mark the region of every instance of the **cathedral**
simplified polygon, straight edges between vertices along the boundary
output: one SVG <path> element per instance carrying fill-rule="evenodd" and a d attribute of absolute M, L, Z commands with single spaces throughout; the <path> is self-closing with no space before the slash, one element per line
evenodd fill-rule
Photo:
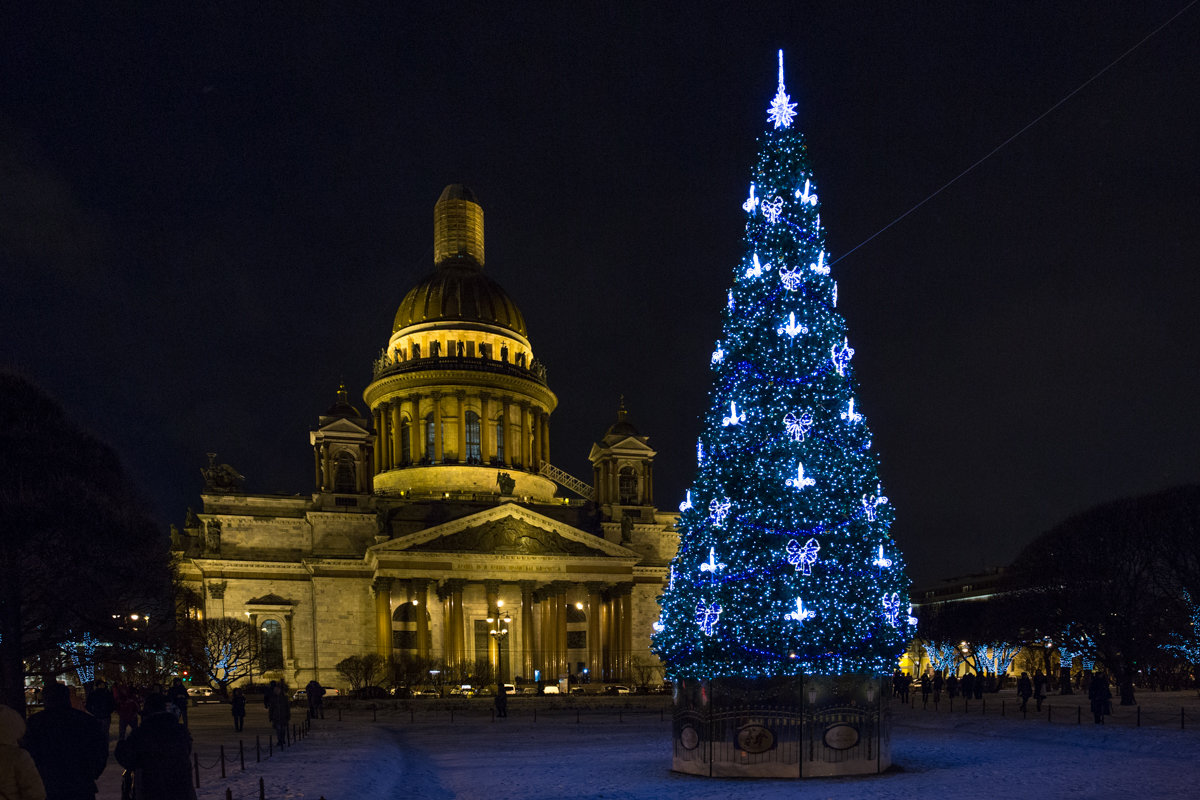
<path fill-rule="evenodd" d="M 280 679 L 299 687 L 314 679 L 332 687 L 346 683 L 335 666 L 348 657 L 375 653 L 395 664 L 417 665 L 432 678 L 554 684 L 568 677 L 591 683 L 661 680 L 661 668 L 648 643 L 678 538 L 675 513 L 660 512 L 654 505 L 653 450 L 619 407 L 617 419 L 591 448 L 592 485 L 554 468 L 550 460 L 551 420 L 557 404 L 518 307 L 485 271 L 483 210 L 469 188 L 451 184 L 434 207 L 434 270 L 404 295 L 360 406 L 351 401 L 344 385 L 309 435 L 313 453 L 313 492 L 295 497 L 242 492 L 240 475 L 210 456 L 200 514 L 189 513 L 182 531 L 171 531 L 182 584 L 194 617 L 233 617 L 251 622 L 258 635 L 254 680 Z"/>

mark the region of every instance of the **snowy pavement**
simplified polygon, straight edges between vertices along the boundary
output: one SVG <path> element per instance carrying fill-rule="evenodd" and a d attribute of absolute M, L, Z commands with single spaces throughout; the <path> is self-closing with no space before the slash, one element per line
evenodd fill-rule
<path fill-rule="evenodd" d="M 200 800 L 221 800 L 229 788 L 234 798 L 257 799 L 261 777 L 266 800 L 301 799 L 507 800 L 634 800 L 725 800 L 735 791 L 740 800 L 802 796 L 825 798 L 913 798 L 930 792 L 985 800 L 1032 792 L 1049 798 L 1192 798 L 1200 796 L 1200 700 L 1195 693 L 1140 693 L 1143 728 L 1134 727 L 1136 709 L 1118 707 L 1107 725 L 1093 725 L 1084 709 L 1081 726 L 1073 709 L 1087 698 L 1048 698 L 1053 710 L 1022 719 L 1012 694 L 991 695 L 986 716 L 980 704 L 929 709 L 894 706 L 893 759 L 897 769 L 882 776 L 797 781 L 704 779 L 670 773 L 670 698 L 661 698 L 661 708 L 629 705 L 618 718 L 617 708 L 574 711 L 563 702 L 537 698 L 511 703 L 509 719 L 492 721 L 489 703 L 481 698 L 459 706 L 452 722 L 447 706 L 425 701 L 379 711 L 376 723 L 369 710 L 327 715 L 304 740 L 255 764 L 252 738 L 259 733 L 266 756 L 265 713 L 253 708 L 242 741 L 249 741 L 246 771 L 241 771 L 227 705 L 192 709 L 192 728 L 201 765 Z M 120 769 L 112 761 L 101 781 L 100 800 L 118 800 Z M 216 755 L 222 741 L 227 749 L 227 778 L 220 779 Z M 1180 730 L 1180 708 L 1188 728 Z"/>

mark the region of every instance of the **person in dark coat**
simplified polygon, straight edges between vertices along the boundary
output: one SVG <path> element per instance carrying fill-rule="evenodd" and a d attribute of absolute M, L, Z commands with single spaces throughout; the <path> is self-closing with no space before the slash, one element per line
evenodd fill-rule
<path fill-rule="evenodd" d="M 1020 677 L 1017 682 L 1017 693 L 1021 700 L 1020 710 L 1023 712 L 1027 710 L 1027 704 L 1029 699 L 1033 694 L 1033 684 L 1027 672 L 1022 672 Z"/>
<path fill-rule="evenodd" d="M 940 698 L 945 682 L 943 671 L 939 669 L 940 670 L 935 671 L 933 679 L 933 686 L 934 700 L 935 704 L 940 703 Z"/>
<path fill-rule="evenodd" d="M 305 689 L 309 710 L 309 717 L 312 719 L 323 718 L 323 698 L 326 692 L 323 686 L 319 682 L 314 679 L 307 684 Z"/>
<path fill-rule="evenodd" d="M 273 717 L 271 712 L 272 704 L 272 700 L 275 694 L 275 690 L 278 682 L 272 679 L 264 695 L 264 706 L 268 711 L 269 722 L 273 723 Z"/>
<path fill-rule="evenodd" d="M 960 687 L 963 697 L 968 700 L 972 697 L 976 678 L 974 674 L 970 672 L 965 672 L 960 682 Z"/>
<path fill-rule="evenodd" d="M 496 716 L 500 718 L 507 718 L 507 689 L 505 683 L 499 682 L 497 689 L 497 693 L 494 701 Z"/>
<path fill-rule="evenodd" d="M 183 684 L 181 678 L 175 677 L 166 694 L 169 703 L 171 703 L 177 709 L 179 721 L 186 727 L 188 723 L 188 715 L 189 697 L 187 689 Z"/>
<path fill-rule="evenodd" d="M 1036 710 L 1041 711 L 1042 703 L 1046 696 L 1045 690 L 1048 682 L 1047 676 L 1043 674 L 1041 670 L 1037 670 L 1033 678 L 1033 694 L 1036 704 Z"/>
<path fill-rule="evenodd" d="M 275 684 L 268 699 L 270 719 L 276 732 L 278 746 L 282 747 L 286 746 L 288 725 L 290 720 L 290 702 L 286 693 L 286 685 L 281 682 Z"/>
<path fill-rule="evenodd" d="M 115 700 L 113 694 L 103 678 L 98 678 L 95 683 L 85 702 L 85 710 L 96 718 L 101 724 L 107 740 L 111 732 L 112 716 L 115 709 Z"/>
<path fill-rule="evenodd" d="M 952 673 L 946 680 L 946 685 L 948 696 L 952 700 L 957 696 L 959 680 L 956 674 Z"/>
<path fill-rule="evenodd" d="M 246 698 L 244 692 L 241 688 L 235 688 L 232 693 L 231 702 L 232 715 L 234 721 L 235 731 L 239 732 L 243 730 L 246 713 Z"/>
<path fill-rule="evenodd" d="M 134 772 L 134 792 L 138 800 L 195 800 L 190 759 L 192 742 L 191 735 L 168 709 L 168 698 L 161 694 L 152 694 L 145 699 L 142 724 L 126 740 L 119 742 L 115 751 L 115 759 L 125 768 Z"/>
<path fill-rule="evenodd" d="M 933 676 L 927 671 L 922 677 L 921 688 L 923 706 L 927 704 L 933 689 Z"/>
<path fill-rule="evenodd" d="M 98 790 L 96 780 L 104 770 L 108 757 L 108 743 L 100 724 L 95 718 L 86 712 L 70 707 L 70 690 L 64 685 L 56 683 L 45 687 L 43 695 L 46 709 L 29 718 L 24 743 L 32 756 L 45 786 L 47 800 L 93 800 Z"/>
<path fill-rule="evenodd" d="M 138 724 L 139 704 L 137 697 L 132 688 L 128 684 L 119 683 L 114 686 L 114 697 L 119 726 L 118 740 L 125 740 L 127 730 L 135 730 Z"/>
<path fill-rule="evenodd" d="M 1112 695 L 1107 677 L 1103 672 L 1098 672 L 1093 675 L 1088 691 L 1091 708 L 1096 724 L 1102 724 L 1104 715 L 1111 713 L 1111 699 Z"/>

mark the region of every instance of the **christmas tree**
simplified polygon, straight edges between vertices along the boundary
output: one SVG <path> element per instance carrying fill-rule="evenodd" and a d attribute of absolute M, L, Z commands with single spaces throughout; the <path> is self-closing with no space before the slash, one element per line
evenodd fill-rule
<path fill-rule="evenodd" d="M 745 215 L 744 256 L 736 268 L 723 313 L 722 336 L 712 354 L 713 388 L 697 449 L 698 473 L 680 508 L 680 540 L 653 640 L 670 678 L 757 677 L 891 673 L 915 629 L 901 556 L 889 532 L 894 513 L 882 487 L 868 423 L 856 398 L 853 357 L 820 220 L 820 204 L 803 134 L 793 127 L 796 106 L 786 94 L 780 50 L 778 91 L 770 106 L 747 199 L 740 206 Z"/>

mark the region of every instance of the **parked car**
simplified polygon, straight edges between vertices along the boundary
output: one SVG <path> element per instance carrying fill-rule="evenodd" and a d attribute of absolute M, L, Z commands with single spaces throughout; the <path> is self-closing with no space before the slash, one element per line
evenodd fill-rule
<path fill-rule="evenodd" d="M 453 689 L 449 692 L 449 696 L 456 697 L 463 697 L 468 698 L 476 696 L 477 692 L 471 685 L 463 685 Z"/>
<path fill-rule="evenodd" d="M 530 686 L 526 686 L 521 689 L 519 693 L 523 695 L 536 695 L 537 691 L 536 687 Z"/>
<path fill-rule="evenodd" d="M 439 698 L 440 695 L 437 690 L 431 688 L 419 689 L 413 693 L 413 697 L 418 698 Z"/>
<path fill-rule="evenodd" d="M 559 686 L 555 685 L 548 685 L 543 688 L 542 693 L 545 695 L 556 695 L 560 694 Z"/>
<path fill-rule="evenodd" d="M 630 694 L 630 688 L 622 685 L 609 685 L 604 688 L 604 694 L 609 695 L 625 695 Z"/>

